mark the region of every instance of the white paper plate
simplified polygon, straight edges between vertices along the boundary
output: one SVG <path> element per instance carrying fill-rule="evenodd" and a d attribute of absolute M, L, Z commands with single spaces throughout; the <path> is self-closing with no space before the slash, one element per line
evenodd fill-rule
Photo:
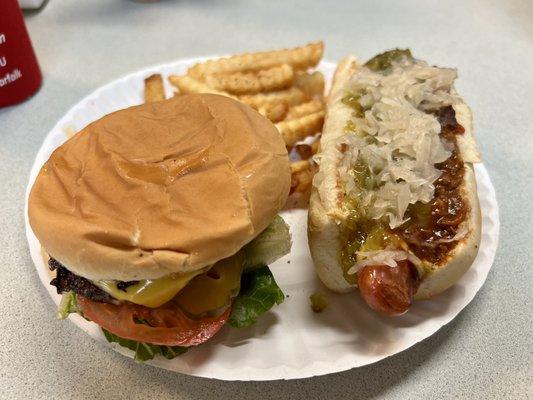
<path fill-rule="evenodd" d="M 284 211 L 283 216 L 290 225 L 293 238 L 292 253 L 270 266 L 287 297 L 284 303 L 261 317 L 256 325 L 248 329 L 234 329 L 226 326 L 210 341 L 173 360 L 168 360 L 161 357 L 149 362 L 151 365 L 191 375 L 228 380 L 266 380 L 303 378 L 337 372 L 373 363 L 404 350 L 431 335 L 454 318 L 471 300 L 484 283 L 493 261 L 498 241 L 499 225 L 498 209 L 493 186 L 483 164 L 475 167 L 482 213 L 483 232 L 479 253 L 473 265 L 457 284 L 434 300 L 416 303 L 407 314 L 396 318 L 382 317 L 369 310 L 357 294 L 337 295 L 329 293 L 330 305 L 322 314 L 315 314 L 310 309 L 309 296 L 316 291 L 325 290 L 315 275 L 307 244 L 306 227 L 306 210 Z M 143 94 L 143 79 L 153 73 L 162 73 L 164 77 L 172 73 L 183 74 L 187 67 L 201 59 L 185 60 L 149 68 L 129 75 L 102 87 L 71 108 L 46 137 L 32 168 L 26 195 L 26 199 L 38 171 L 54 149 L 66 140 L 66 131 L 77 131 L 89 123 L 113 111 L 141 103 Z M 32 258 L 40 278 L 55 303 L 59 303 L 60 298 L 49 284 L 50 276 L 41 256 L 40 246 L 28 223 L 26 210 L 26 231 Z M 108 344 L 98 327 L 77 315 L 71 315 L 70 320 L 95 339 Z M 334 63 L 322 62 L 319 68 L 330 79 L 335 67 Z M 133 355 L 129 350 L 113 345 L 114 349 L 129 357 Z M 172 93 L 171 87 L 166 86 L 167 96 Z"/>

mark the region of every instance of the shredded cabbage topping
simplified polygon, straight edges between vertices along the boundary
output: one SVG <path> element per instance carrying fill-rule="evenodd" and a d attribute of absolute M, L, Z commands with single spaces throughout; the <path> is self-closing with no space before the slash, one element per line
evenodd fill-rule
<path fill-rule="evenodd" d="M 417 267 L 421 265 L 421 260 L 413 254 L 406 251 L 387 247 L 387 248 L 381 250 L 362 252 L 356 252 L 358 261 L 348 270 L 348 274 L 353 274 L 368 265 L 386 265 L 390 267 L 397 267 L 397 261 L 408 260 Z"/>
<path fill-rule="evenodd" d="M 382 219 L 393 229 L 408 221 L 405 215 L 408 205 L 418 202 L 427 203 L 434 197 L 434 183 L 441 173 L 435 166 L 450 157 L 451 152 L 439 136 L 441 128 L 436 116 L 427 112 L 457 103 L 459 99 L 452 89 L 457 74 L 455 69 L 433 67 L 424 62 L 404 57 L 392 63 L 392 67 L 384 74 L 364 68 L 348 83 L 346 103 L 356 110 L 346 124 L 346 135 L 338 139 L 337 148 L 343 153 L 340 165 L 339 173 L 347 198 L 355 199 L 360 215 L 377 220 Z"/>
<path fill-rule="evenodd" d="M 323 144 L 324 151 L 314 159 L 321 166 L 312 183 L 318 188 L 320 196 L 341 189 L 344 198 L 343 209 L 339 216 L 339 224 L 352 217 L 355 221 L 374 220 L 394 230 L 409 221 L 408 207 L 418 202 L 427 204 L 434 198 L 435 182 L 443 172 L 436 167 L 452 155 L 453 146 L 440 137 L 441 127 L 435 112 L 443 107 L 455 105 L 462 102 L 452 86 L 458 74 L 455 69 L 435 67 L 411 57 L 409 52 L 404 52 L 398 57 L 388 57 L 386 67 L 379 70 L 361 67 L 348 83 L 341 96 L 343 104 L 351 109 L 350 116 L 345 122 L 343 135 Z M 354 252 L 353 264 L 345 272 L 345 277 L 368 265 L 384 264 L 395 267 L 399 261 L 408 260 L 420 270 L 426 265 L 406 247 L 385 243 L 383 248 L 362 249 Z M 443 243 L 462 239 L 469 231 L 463 225 L 452 239 L 442 239 Z M 338 174 L 339 180 L 327 179 Z M 349 108 L 343 108 L 346 115 Z"/>

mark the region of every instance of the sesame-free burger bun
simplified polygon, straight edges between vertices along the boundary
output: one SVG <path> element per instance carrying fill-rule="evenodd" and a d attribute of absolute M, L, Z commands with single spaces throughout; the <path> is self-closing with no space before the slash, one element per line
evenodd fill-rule
<path fill-rule="evenodd" d="M 235 253 L 267 227 L 286 201 L 290 185 L 289 160 L 283 139 L 272 123 L 250 108 L 227 97 L 205 94 L 190 94 L 163 101 L 132 107 L 112 113 L 90 124 L 54 151 L 37 176 L 29 198 L 29 218 L 32 229 L 47 252 L 74 273 L 90 279 L 136 280 L 157 278 L 173 273 L 184 273 L 201 269 Z"/>

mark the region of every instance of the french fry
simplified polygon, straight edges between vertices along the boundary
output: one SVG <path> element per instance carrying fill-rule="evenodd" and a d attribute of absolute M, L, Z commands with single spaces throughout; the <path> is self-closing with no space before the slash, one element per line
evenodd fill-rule
<path fill-rule="evenodd" d="M 161 74 L 153 74 L 144 80 L 144 99 L 145 103 L 160 101 L 165 99 L 165 93 L 163 84 L 163 80 Z"/>
<path fill-rule="evenodd" d="M 300 161 L 296 161 L 290 164 L 291 172 L 291 174 L 295 174 L 300 172 L 309 170 L 311 167 L 311 162 L 310 162 L 306 160 L 302 160 Z"/>
<path fill-rule="evenodd" d="M 275 125 L 281 134 L 288 148 L 292 148 L 298 141 L 302 140 L 306 137 L 321 131 L 324 119 L 325 111 L 320 111 L 315 113 L 303 116 L 297 119 L 281 121 Z"/>
<path fill-rule="evenodd" d="M 226 92 L 217 90 L 210 87 L 204 83 L 188 76 L 183 76 L 171 75 L 168 79 L 172 85 L 178 88 L 181 94 L 196 93 L 207 93 L 223 95 L 229 97 L 236 99 L 230 94 Z"/>
<path fill-rule="evenodd" d="M 289 49 L 244 54 L 213 60 L 209 60 L 203 63 L 196 64 L 188 70 L 188 75 L 201 80 L 208 75 L 255 71 L 267 69 L 284 64 L 288 64 L 296 70 L 304 70 L 317 65 L 323 54 L 324 46 L 323 42 L 319 41 L 305 46 Z"/>
<path fill-rule="evenodd" d="M 278 122 L 283 120 L 287 114 L 289 108 L 288 104 L 284 102 L 281 102 L 276 104 L 266 104 L 263 106 L 259 107 L 257 111 L 264 116 L 274 123 Z"/>
<path fill-rule="evenodd" d="M 316 171 L 316 165 L 308 160 L 295 162 L 290 165 L 291 169 L 291 186 L 289 196 L 284 208 L 308 208 L 309 199 L 311 192 L 313 178 Z"/>
<path fill-rule="evenodd" d="M 293 84 L 294 74 L 294 70 L 289 64 L 283 64 L 278 67 L 274 67 L 269 69 L 260 71 L 257 73 L 257 77 L 261 85 L 261 91 L 271 91 L 283 89 L 288 87 Z"/>
<path fill-rule="evenodd" d="M 307 96 L 312 97 L 323 96 L 325 87 L 325 79 L 322 73 L 318 71 L 312 73 L 302 72 L 298 72 L 294 79 L 294 85 L 303 91 Z"/>
<path fill-rule="evenodd" d="M 260 93 L 252 95 L 245 95 L 238 97 L 242 102 L 258 109 L 268 104 L 276 104 L 284 101 L 287 105 L 292 106 L 297 105 L 309 99 L 300 89 L 293 87 L 289 88 L 289 89 L 267 93 Z"/>
<path fill-rule="evenodd" d="M 230 74 L 214 75 L 205 76 L 205 83 L 209 86 L 215 89 L 225 91 L 236 94 L 253 94 L 265 91 L 269 91 L 283 89 L 291 85 L 294 77 L 294 72 L 291 66 L 284 64 L 283 65 L 260 71 L 256 73 L 252 72 L 246 73 L 238 72 Z"/>
<path fill-rule="evenodd" d="M 287 114 L 286 119 L 289 120 L 300 118 L 300 117 L 311 114 L 324 110 L 324 103 L 320 100 L 315 99 L 308 102 L 297 105 L 291 108 Z"/>
<path fill-rule="evenodd" d="M 318 135 L 315 139 L 315 141 L 311 144 L 311 148 L 312 152 L 313 155 L 319 152 L 320 148 L 320 139 L 321 135 Z"/>
<path fill-rule="evenodd" d="M 301 161 L 296 161 L 290 165 L 291 169 L 291 185 L 290 194 L 299 193 L 304 193 L 308 192 L 311 188 L 312 184 L 312 180 L 315 173 L 315 164 L 307 160 L 303 160 Z"/>

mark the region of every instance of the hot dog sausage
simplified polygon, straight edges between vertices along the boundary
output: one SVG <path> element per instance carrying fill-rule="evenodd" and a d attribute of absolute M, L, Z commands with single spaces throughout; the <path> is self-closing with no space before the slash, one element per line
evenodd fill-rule
<path fill-rule="evenodd" d="M 417 288 L 419 279 L 415 268 L 406 261 L 399 261 L 397 267 L 390 267 L 386 265 L 370 265 L 361 269 L 358 274 L 358 284 L 361 295 L 371 309 L 387 315 L 399 315 L 404 313 L 410 308 L 414 294 Z"/>

